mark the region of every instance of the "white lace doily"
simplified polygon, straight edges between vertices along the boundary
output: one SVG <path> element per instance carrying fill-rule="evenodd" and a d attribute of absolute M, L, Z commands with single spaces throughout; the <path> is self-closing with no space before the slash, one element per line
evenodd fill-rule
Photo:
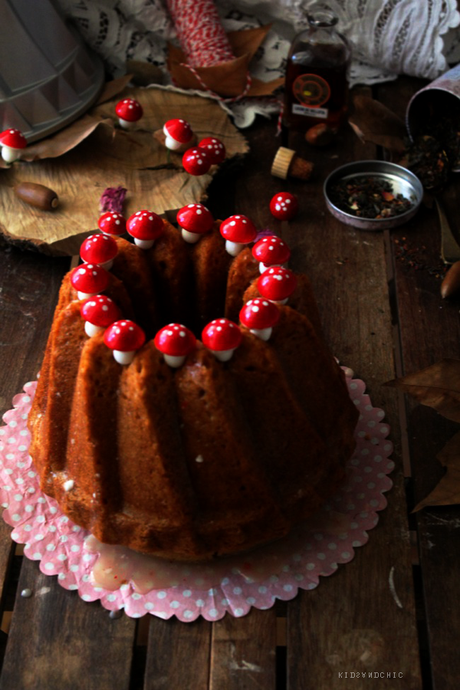
<path fill-rule="evenodd" d="M 339 17 L 339 28 L 351 43 L 354 57 L 350 73 L 350 85 L 376 83 L 393 79 L 399 74 L 434 79 L 448 69 L 446 65 L 460 61 L 460 18 L 456 0 L 358 0 L 351 2 L 344 0 L 328 0 L 327 3 Z M 166 41 L 175 40 L 175 31 L 162 0 L 58 0 L 64 12 L 76 25 L 86 41 L 104 60 L 109 71 L 116 77 L 124 73 L 126 61 L 131 59 L 147 61 L 162 68 L 168 80 L 165 64 Z M 305 10 L 317 0 L 216 0 L 224 28 L 228 31 L 244 29 L 272 22 L 273 26 L 251 65 L 252 75 L 267 81 L 284 75 L 285 62 L 290 43 L 295 33 L 305 25 Z M 233 107 L 236 126 L 246 126 L 252 123 L 256 113 L 268 115 L 276 109 L 271 101 L 245 99 Z"/>

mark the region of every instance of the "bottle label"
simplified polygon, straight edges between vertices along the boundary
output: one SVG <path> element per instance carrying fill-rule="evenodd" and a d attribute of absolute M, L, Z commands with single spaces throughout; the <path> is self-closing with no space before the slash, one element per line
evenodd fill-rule
<path fill-rule="evenodd" d="M 300 104 L 309 108 L 318 108 L 324 104 L 330 97 L 331 90 L 327 81 L 319 75 L 313 74 L 302 74 L 295 79 L 292 86 L 293 95 Z"/>
<path fill-rule="evenodd" d="M 307 107 L 297 104 L 292 104 L 292 113 L 296 115 L 307 116 L 320 119 L 327 119 L 329 112 L 327 108 L 315 108 Z"/>

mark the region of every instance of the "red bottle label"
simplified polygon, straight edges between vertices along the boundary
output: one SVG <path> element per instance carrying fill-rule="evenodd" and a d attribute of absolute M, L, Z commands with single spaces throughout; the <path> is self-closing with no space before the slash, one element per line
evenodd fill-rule
<path fill-rule="evenodd" d="M 301 104 L 310 108 L 317 108 L 324 104 L 330 97 L 331 92 L 330 87 L 327 81 L 318 75 L 312 74 L 301 74 L 293 81 L 292 89 L 294 96 Z"/>

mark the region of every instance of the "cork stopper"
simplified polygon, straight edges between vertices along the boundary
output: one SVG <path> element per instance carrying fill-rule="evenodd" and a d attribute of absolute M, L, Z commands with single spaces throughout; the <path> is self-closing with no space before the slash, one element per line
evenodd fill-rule
<path fill-rule="evenodd" d="M 314 167 L 313 163 L 298 156 L 294 150 L 283 147 L 280 147 L 277 152 L 273 161 L 271 170 L 271 174 L 282 179 L 287 179 L 288 177 L 292 177 L 306 181 L 311 177 Z"/>
<path fill-rule="evenodd" d="M 280 147 L 277 152 L 273 161 L 271 170 L 271 174 L 276 177 L 283 179 L 287 179 L 290 166 L 293 158 L 296 154 L 295 151 L 284 147 Z"/>

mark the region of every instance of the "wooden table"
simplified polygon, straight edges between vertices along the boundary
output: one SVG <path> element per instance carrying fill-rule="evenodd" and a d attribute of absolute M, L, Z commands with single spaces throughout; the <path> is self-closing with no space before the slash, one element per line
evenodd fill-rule
<path fill-rule="evenodd" d="M 275 136 L 275 121 L 258 120 L 246 133 L 252 150 L 239 171 L 218 176 L 210 188 L 209 208 L 220 218 L 237 211 L 248 214 L 260 228 L 270 226 L 287 240 L 293 250 L 292 268 L 309 274 L 314 284 L 327 338 L 336 356 L 366 382 L 373 404 L 385 410 L 395 448 L 394 488 L 367 545 L 357 550 L 354 560 L 320 583 L 316 589 L 266 611 L 255 610 L 240 620 L 227 616 L 214 624 L 201 619 L 189 624 L 147 616 L 136 621 L 124 615 L 113 620 L 99 603 L 89 604 L 59 586 L 55 578 L 41 574 L 37 563 L 21 557 L 21 549 L 9 540 L 10 528 L 0 523 L 0 580 L 2 584 L 0 648 L 3 659 L 0 690 L 119 690 L 158 689 L 225 690 L 249 688 L 307 690 L 386 688 L 453 690 L 459 687 L 460 590 L 459 507 L 437 508 L 411 514 L 411 507 L 429 492 L 443 472 L 434 457 L 457 428 L 429 409 L 408 401 L 384 383 L 405 372 L 414 372 L 445 357 L 459 357 L 459 300 L 440 300 L 441 271 L 439 226 L 435 210 L 425 208 L 405 226 L 392 232 L 367 233 L 344 227 L 326 212 L 321 189 L 326 173 L 349 160 L 380 157 L 374 145 L 362 144 L 348 127 L 334 146 L 319 150 L 308 149 L 300 138 L 295 143 L 300 154 L 316 162 L 317 178 L 309 183 L 277 180 L 270 175 L 271 161 L 280 142 Z M 67 271 L 70 262 L 4 246 L 0 248 L 0 412 L 10 409 L 13 396 L 38 373 L 62 275 Z M 402 116 L 410 94 L 422 86 L 418 80 L 406 78 L 376 87 L 373 95 Z M 272 220 L 267 206 L 272 194 L 282 189 L 298 193 L 301 210 L 296 220 L 288 224 Z M 447 199 L 452 220 L 456 220 L 455 191 L 460 192 L 460 182 L 454 181 Z M 372 680 L 356 677 L 357 672 L 375 673 Z M 24 587 L 33 590 L 30 598 L 19 596 Z"/>

